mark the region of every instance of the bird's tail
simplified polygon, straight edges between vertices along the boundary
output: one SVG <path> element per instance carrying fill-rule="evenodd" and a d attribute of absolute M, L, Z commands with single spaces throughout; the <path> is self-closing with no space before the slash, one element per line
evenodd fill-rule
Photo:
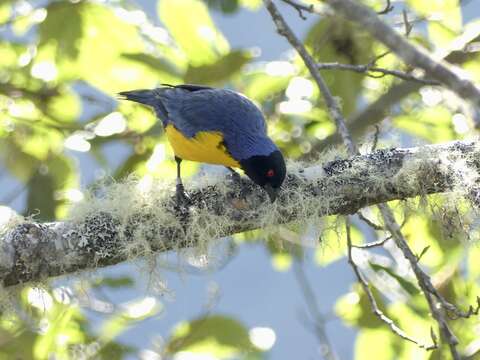
<path fill-rule="evenodd" d="M 153 90 L 134 90 L 132 91 L 126 91 L 118 93 L 120 99 L 125 100 L 127 100 L 140 103 L 151 106 L 154 106 L 156 101 L 158 102 L 158 99 L 156 98 L 155 91 Z"/>

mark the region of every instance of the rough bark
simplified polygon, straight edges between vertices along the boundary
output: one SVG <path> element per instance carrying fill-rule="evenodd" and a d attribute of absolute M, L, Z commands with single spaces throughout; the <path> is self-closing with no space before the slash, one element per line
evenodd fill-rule
<path fill-rule="evenodd" d="M 302 219 L 337 214 L 352 214 L 363 207 L 398 199 L 405 199 L 421 195 L 457 190 L 468 192 L 462 183 L 462 178 L 473 173 L 477 174 L 480 169 L 480 144 L 473 142 L 455 142 L 447 144 L 431 145 L 414 148 L 381 150 L 365 155 L 361 155 L 306 168 L 290 167 L 288 177 L 280 196 L 275 204 L 269 204 L 263 192 L 244 178 L 240 184 L 226 180 L 190 192 L 192 206 L 187 213 L 180 214 L 170 196 L 153 200 L 157 203 L 142 207 L 125 216 L 103 210 L 101 206 L 89 215 L 74 221 L 43 223 L 26 221 L 10 230 L 0 242 L 0 279 L 5 287 L 29 281 L 39 281 L 46 278 L 74 272 L 118 263 L 127 259 L 142 255 L 141 251 L 125 251 L 126 248 L 135 249 L 134 244 L 141 228 L 141 235 L 152 252 L 161 252 L 194 245 L 197 239 L 213 236 L 218 237 Z M 162 211 L 170 214 L 169 220 L 159 224 L 157 213 Z M 466 169 L 467 175 L 458 169 Z"/>

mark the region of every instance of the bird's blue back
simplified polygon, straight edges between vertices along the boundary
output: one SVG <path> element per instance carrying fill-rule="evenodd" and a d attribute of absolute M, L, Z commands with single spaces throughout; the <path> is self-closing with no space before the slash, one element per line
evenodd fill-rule
<path fill-rule="evenodd" d="M 222 89 L 212 89 L 208 88 L 194 91 L 182 88 L 168 87 L 152 90 L 150 96 L 155 97 L 151 103 L 164 126 L 172 124 L 186 137 L 194 137 L 198 132 L 205 131 L 220 132 L 223 136 L 224 142 L 228 150 L 236 160 L 243 160 L 258 155 L 268 155 L 277 149 L 276 145 L 267 137 L 265 120 L 260 110 L 247 98 L 233 91 Z"/>

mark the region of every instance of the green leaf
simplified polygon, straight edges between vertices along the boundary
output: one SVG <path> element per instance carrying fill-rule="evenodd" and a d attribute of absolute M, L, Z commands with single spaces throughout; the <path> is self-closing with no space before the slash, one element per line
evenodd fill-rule
<path fill-rule="evenodd" d="M 259 102 L 263 102 L 280 91 L 284 91 L 289 82 L 291 77 L 290 75 L 278 76 L 271 75 L 261 72 L 257 73 L 247 75 L 245 79 L 247 83 L 243 91 L 244 91 L 245 95 L 254 100 Z"/>
<path fill-rule="evenodd" d="M 355 344 L 355 360 L 367 360 L 376 359 L 389 360 L 398 359 L 396 350 L 392 340 L 392 335 L 388 330 L 382 329 L 362 329 L 358 335 Z"/>
<path fill-rule="evenodd" d="M 205 0 L 209 7 L 220 10 L 222 13 L 229 14 L 236 12 L 239 8 L 239 0 Z"/>
<path fill-rule="evenodd" d="M 173 64 L 166 59 L 143 53 L 127 53 L 122 55 L 122 57 L 141 64 L 148 67 L 152 70 L 160 74 L 162 78 L 162 81 L 170 81 L 174 82 L 179 81 L 182 75 L 179 69 Z M 172 78 L 172 80 L 167 80 L 168 76 Z"/>
<path fill-rule="evenodd" d="M 72 161 L 69 158 L 59 155 L 50 158 L 40 166 L 29 181 L 27 204 L 27 214 L 34 214 L 39 210 L 38 218 L 41 220 L 52 220 L 64 217 L 67 212 L 68 203 L 64 191 L 78 187 L 78 175 L 74 168 Z"/>
<path fill-rule="evenodd" d="M 419 109 L 418 111 L 413 110 L 403 115 L 398 116 L 394 118 L 394 122 L 395 126 L 417 137 L 423 138 L 434 143 L 439 142 L 443 142 L 453 140 L 458 138 L 458 135 L 456 134 L 452 125 L 452 112 L 444 106 L 438 105 Z"/>
<path fill-rule="evenodd" d="M 324 220 L 325 222 L 323 226 L 326 230 L 321 235 L 320 240 L 315 252 L 315 263 L 318 265 L 323 267 L 328 265 L 345 257 L 347 253 L 346 234 L 344 225 L 335 223 L 339 220 L 335 217 L 329 217 Z M 361 244 L 363 241 L 363 234 L 355 226 L 351 226 L 351 236 L 353 244 Z"/>
<path fill-rule="evenodd" d="M 33 176 L 29 183 L 27 203 L 27 215 L 35 214 L 39 220 L 50 221 L 55 220 L 55 188 L 53 179 L 51 174 L 43 174 L 38 170 Z"/>
<path fill-rule="evenodd" d="M 53 2 L 47 6 L 47 17 L 40 25 L 38 31 L 40 41 L 38 46 L 44 46 L 49 43 L 54 42 L 56 46 L 56 59 L 64 58 L 75 59 L 79 54 L 79 40 L 83 35 L 83 24 L 82 19 L 84 2 L 75 3 L 68 1 L 61 1 L 59 2 Z"/>
<path fill-rule="evenodd" d="M 357 26 L 346 20 L 336 17 L 324 17 L 311 28 L 306 37 L 305 43 L 311 49 L 316 60 L 320 62 L 337 62 L 351 64 L 362 64 L 367 63 L 372 60 L 375 56 L 372 50 L 372 39 L 367 33 Z M 362 92 L 362 82 L 365 74 L 358 74 L 347 71 L 323 70 L 322 74 L 333 95 L 341 98 L 345 115 L 349 115 L 356 107 L 359 97 Z"/>
<path fill-rule="evenodd" d="M 420 1 L 416 0 L 407 0 L 408 5 L 412 7 L 419 15 L 426 16 L 430 19 L 427 23 L 429 36 L 431 44 L 438 48 L 443 48 L 449 44 L 462 30 L 462 12 L 461 5 L 458 0 L 424 0 Z"/>
<path fill-rule="evenodd" d="M 10 18 L 11 10 L 11 4 L 10 4 L 6 2 L 0 2 L 0 25 L 6 22 Z"/>
<path fill-rule="evenodd" d="M 9 171 L 11 173 L 23 182 L 27 182 L 30 178 L 38 165 L 38 160 L 32 156 L 27 154 L 20 149 L 17 144 L 12 141 L 2 141 L 0 144 L 0 155 L 6 167 Z"/>
<path fill-rule="evenodd" d="M 49 324 L 47 332 L 42 336 L 38 337 L 33 349 L 35 357 L 35 359 L 46 359 L 54 354 L 60 358 L 65 358 L 68 352 L 69 344 L 82 343 L 84 338 L 84 334 L 80 327 L 78 320 L 81 318 L 78 307 L 74 306 L 62 306 L 62 304 L 55 304 L 53 308 L 49 313 L 51 318 Z M 62 339 L 62 344 L 59 340 Z"/>
<path fill-rule="evenodd" d="M 183 50 L 191 64 L 197 66 L 214 62 L 221 56 L 229 52 L 229 46 L 227 41 L 215 26 L 204 3 L 198 0 L 163 0 L 158 2 L 158 9 L 159 17 L 166 26 L 180 48 Z"/>
<path fill-rule="evenodd" d="M 246 328 L 241 323 L 229 317 L 216 315 L 199 318 L 190 322 L 185 322 L 178 325 L 167 344 L 166 349 L 169 354 L 174 354 L 181 351 L 185 351 L 213 356 L 219 359 L 226 359 L 235 358 L 242 354 L 257 351 L 250 341 Z"/>
<path fill-rule="evenodd" d="M 152 155 L 153 149 L 147 149 L 141 153 L 134 153 L 127 158 L 124 163 L 117 168 L 114 175 L 114 179 L 121 179 L 133 173 L 138 166 L 143 163 L 147 161 L 150 157 Z"/>
<path fill-rule="evenodd" d="M 419 289 L 411 282 L 398 275 L 391 269 L 387 267 L 377 264 L 370 262 L 369 261 L 369 265 L 375 272 L 384 271 L 398 282 L 400 286 L 412 296 L 414 296 L 420 293 Z"/>
<path fill-rule="evenodd" d="M 291 267 L 293 260 L 292 255 L 286 252 L 277 252 L 272 254 L 271 259 L 271 260 L 273 267 L 276 271 L 283 272 L 288 271 Z"/>
<path fill-rule="evenodd" d="M 234 50 L 213 63 L 208 65 L 196 66 L 191 65 L 189 66 L 185 75 L 185 83 L 206 84 L 217 84 L 226 81 L 241 70 L 244 65 L 252 59 L 252 55 L 248 52 L 240 50 Z"/>
<path fill-rule="evenodd" d="M 2 65 L 0 68 L 0 75 L 5 74 L 4 76 L 8 74 L 10 77 L 10 71 L 6 71 L 8 67 L 18 67 L 18 57 L 21 53 L 25 51 L 25 47 L 10 43 L 0 41 L 0 57 L 2 60 Z M 0 93 L 4 92 L 0 86 Z"/>
<path fill-rule="evenodd" d="M 240 2 L 241 6 L 245 7 L 250 10 L 257 10 L 260 8 L 261 4 L 261 0 L 240 0 Z"/>
<path fill-rule="evenodd" d="M 366 294 L 360 284 L 356 284 L 353 291 L 339 298 L 335 305 L 335 312 L 346 324 L 364 328 L 380 328 L 384 326 L 384 323 L 373 314 L 370 302 Z M 374 287 L 370 285 L 370 289 L 375 297 L 378 306 L 381 311 L 385 313 L 385 306 L 379 292 Z"/>
<path fill-rule="evenodd" d="M 106 344 L 110 343 L 115 338 L 130 327 L 140 322 L 141 321 L 156 315 L 162 310 L 163 305 L 154 298 L 152 297 L 144 297 L 146 298 L 121 305 L 125 310 L 117 312 L 102 324 L 100 334 L 101 343 Z"/>
<path fill-rule="evenodd" d="M 81 112 L 81 105 L 80 100 L 77 94 L 72 90 L 68 88 L 62 88 L 58 96 L 54 96 L 48 103 L 47 113 L 54 118 L 59 120 L 63 122 L 75 122 L 79 116 Z"/>
<path fill-rule="evenodd" d="M 35 61 L 43 61 L 52 62 L 52 57 L 56 58 L 56 66 L 58 73 L 58 81 L 76 81 L 80 79 L 92 86 L 112 95 L 123 89 L 150 87 L 158 82 L 158 74 L 143 65 L 137 66 L 128 59 L 121 56 L 126 53 L 140 53 L 144 51 L 145 44 L 137 27 L 127 22 L 117 15 L 112 7 L 96 2 L 90 2 L 82 1 L 76 5 L 75 10 L 81 16 L 83 33 L 75 42 L 75 48 L 78 52 L 73 47 L 69 50 L 71 55 L 75 55 L 74 59 L 63 56 L 59 58 L 55 56 L 56 52 L 52 41 L 40 48 Z M 62 31 L 61 27 L 56 31 Z"/>

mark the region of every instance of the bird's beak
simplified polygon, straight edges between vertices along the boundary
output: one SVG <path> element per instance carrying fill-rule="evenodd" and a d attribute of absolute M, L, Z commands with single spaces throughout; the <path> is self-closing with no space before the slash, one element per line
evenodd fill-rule
<path fill-rule="evenodd" d="M 278 188 L 273 188 L 270 183 L 269 185 L 268 182 L 263 188 L 267 193 L 272 203 L 275 201 L 278 195 L 280 189 Z"/>

